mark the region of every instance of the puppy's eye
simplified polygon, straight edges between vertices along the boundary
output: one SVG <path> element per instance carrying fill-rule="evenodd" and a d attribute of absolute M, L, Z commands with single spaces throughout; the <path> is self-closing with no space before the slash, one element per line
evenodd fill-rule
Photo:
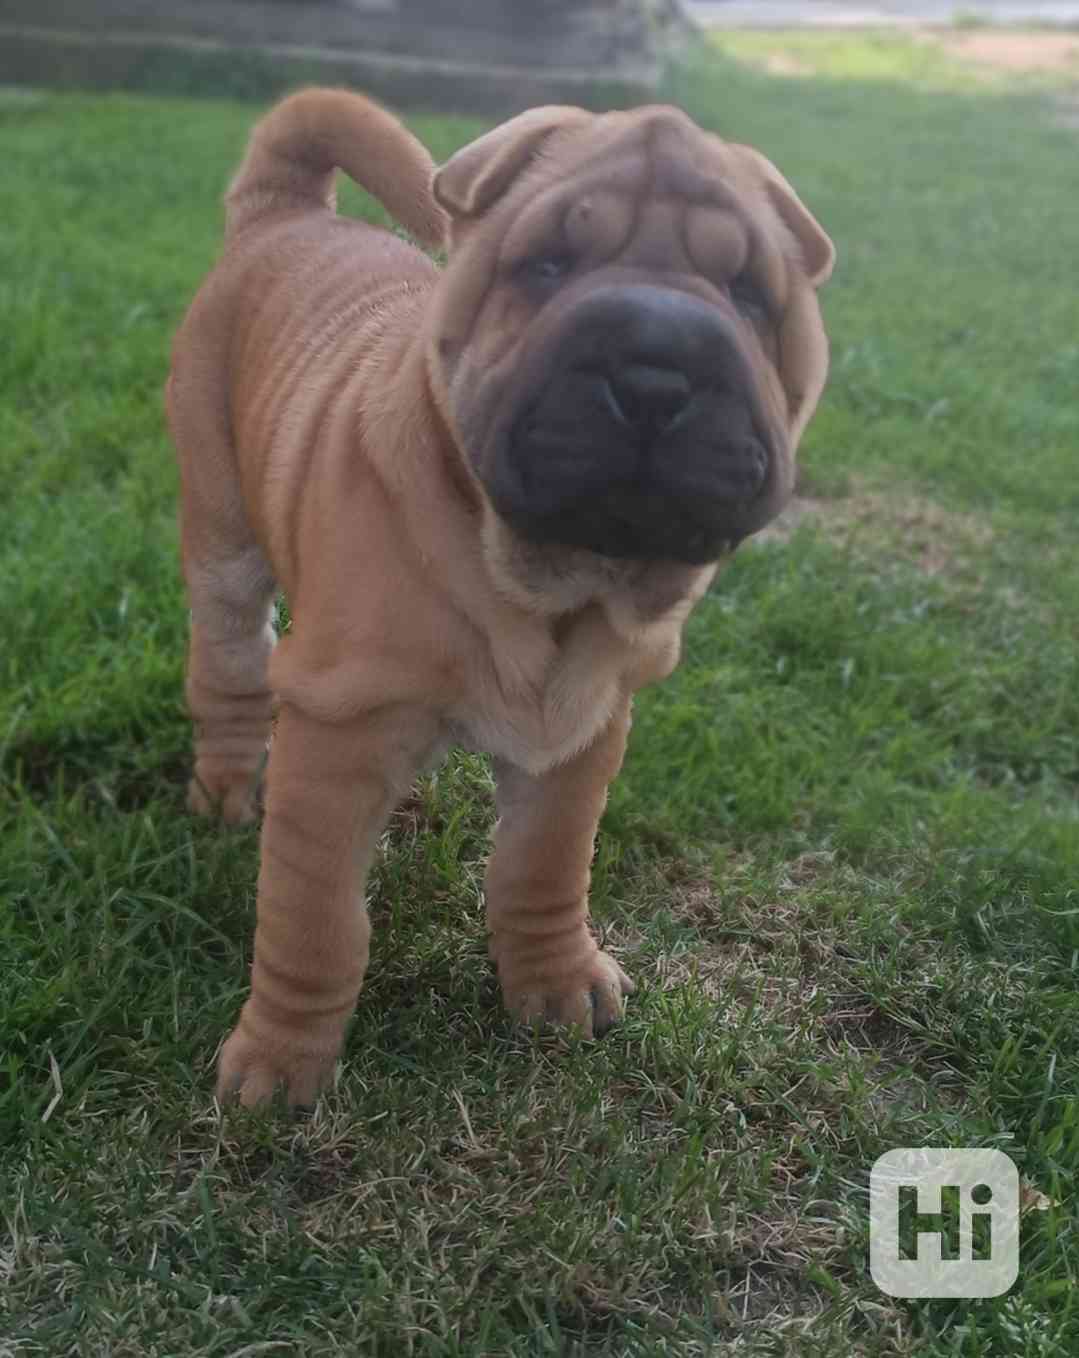
<path fill-rule="evenodd" d="M 749 319 L 755 321 L 768 320 L 770 313 L 769 301 L 762 289 L 748 273 L 741 273 L 729 284 L 729 294 L 736 307 Z"/>
<path fill-rule="evenodd" d="M 518 274 L 524 281 L 549 287 L 562 281 L 571 271 L 574 265 L 574 260 L 569 254 L 553 252 L 548 254 L 539 255 L 523 260 L 518 267 Z"/>

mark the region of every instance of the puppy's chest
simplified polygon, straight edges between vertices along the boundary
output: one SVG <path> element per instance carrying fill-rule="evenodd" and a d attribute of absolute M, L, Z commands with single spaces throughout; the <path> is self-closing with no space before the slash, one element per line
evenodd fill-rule
<path fill-rule="evenodd" d="M 632 651 L 601 619 L 584 619 L 560 646 L 532 647 L 524 653 L 493 652 L 472 657 L 468 698 L 451 714 L 452 739 L 474 749 L 483 751 L 537 774 L 571 758 L 589 745 L 610 720 L 626 689 L 625 676 L 634 659 Z"/>

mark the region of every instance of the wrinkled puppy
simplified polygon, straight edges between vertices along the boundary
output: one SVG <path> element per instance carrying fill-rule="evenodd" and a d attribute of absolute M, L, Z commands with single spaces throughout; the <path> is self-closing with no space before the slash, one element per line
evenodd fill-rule
<path fill-rule="evenodd" d="M 269 760 L 251 994 L 221 1054 L 218 1091 L 254 1105 L 282 1085 L 290 1102 L 310 1102 L 331 1072 L 369 960 L 363 878 L 390 812 L 415 775 L 455 742 L 493 755 L 499 819 L 485 884 L 492 951 L 507 1007 L 523 1021 L 570 1024 L 597 1035 L 618 1019 L 632 982 L 591 937 L 587 903 L 591 851 L 608 784 L 622 763 L 633 691 L 675 667 L 683 622 L 727 553 L 781 510 L 792 488 L 795 448 L 826 380 L 827 348 L 815 292 L 832 270 L 833 245 L 783 177 L 758 152 L 705 133 L 674 107 L 595 116 L 568 106 L 540 108 L 515 118 L 462 149 L 436 172 L 424 148 L 388 113 L 354 93 L 313 89 L 287 98 L 258 125 L 228 196 L 225 249 L 176 336 L 166 406 L 181 465 L 183 566 L 192 610 L 187 695 L 197 732 L 191 806 L 234 822 L 249 820 L 276 699 L 277 717 Z M 426 246 L 448 248 L 446 269 L 392 233 L 334 215 L 334 175 L 340 166 Z M 294 624 L 275 648 L 270 615 L 276 590 L 286 592 Z"/>

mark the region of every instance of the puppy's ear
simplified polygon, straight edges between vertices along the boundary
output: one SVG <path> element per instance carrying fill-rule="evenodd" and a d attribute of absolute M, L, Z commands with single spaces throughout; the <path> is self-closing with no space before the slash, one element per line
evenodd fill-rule
<path fill-rule="evenodd" d="M 769 160 L 753 148 L 739 145 L 736 149 L 752 163 L 762 181 L 766 194 L 782 220 L 799 244 L 809 281 L 815 288 L 823 285 L 831 275 L 835 263 L 836 253 L 834 244 L 785 178 Z"/>
<path fill-rule="evenodd" d="M 593 115 L 572 106 L 546 106 L 526 111 L 457 151 L 435 174 L 431 185 L 436 201 L 454 217 L 478 216 L 501 196 L 540 150 L 544 143 L 553 133 L 589 121 Z"/>

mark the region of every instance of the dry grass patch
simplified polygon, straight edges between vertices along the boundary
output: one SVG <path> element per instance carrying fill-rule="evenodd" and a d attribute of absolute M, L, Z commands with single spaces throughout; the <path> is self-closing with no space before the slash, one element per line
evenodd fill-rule
<path fill-rule="evenodd" d="M 790 78 L 812 77 L 815 73 L 813 67 L 808 63 L 789 52 L 778 50 L 762 53 L 758 58 L 751 60 L 750 64 L 757 65 L 772 75 Z"/>
<path fill-rule="evenodd" d="M 886 492 L 872 489 L 855 482 L 849 494 L 837 499 L 823 499 L 807 494 L 797 495 L 783 514 L 754 537 L 755 542 L 788 542 L 803 522 L 812 521 L 829 541 L 842 548 L 863 551 L 868 545 L 874 554 L 884 553 L 904 560 L 928 576 L 966 576 L 976 569 L 980 557 L 993 540 L 992 526 L 976 515 L 948 509 L 913 491 L 897 489 Z"/>
<path fill-rule="evenodd" d="M 676 863 L 662 866 L 667 878 L 663 907 L 684 930 L 682 941 L 651 952 L 642 930 L 620 930 L 610 942 L 647 991 L 677 993 L 689 987 L 715 1006 L 715 1021 L 724 1031 L 740 1031 L 749 1045 L 772 1051 L 777 1039 L 790 1050 L 810 1051 L 823 1065 L 850 1066 L 839 1082 L 849 1092 L 850 1078 L 881 1083 L 883 1099 L 894 1105 L 897 1075 L 913 1102 L 925 1106 L 943 1093 L 951 1104 L 958 1092 L 954 1074 L 918 1021 L 919 993 L 937 989 L 939 960 L 928 943 L 903 933 L 908 1004 L 892 1003 L 896 996 L 880 993 L 866 978 L 880 946 L 851 930 L 841 902 L 864 899 L 868 882 L 853 866 L 838 862 L 832 851 L 804 852 L 772 869 L 762 869 L 748 853 L 730 855 L 716 880 Z M 901 893 L 910 882 L 880 883 L 883 911 L 888 895 Z M 933 1083 L 933 1100 L 921 1080 Z"/>
<path fill-rule="evenodd" d="M 844 553 L 857 571 L 882 578 L 895 571 L 913 571 L 933 582 L 941 598 L 965 613 L 981 612 L 989 603 L 1009 613 L 1037 616 L 1045 627 L 1056 625 L 1057 609 L 1032 595 L 1030 582 L 1021 569 L 1010 570 L 1011 549 L 984 515 L 947 508 L 916 491 L 899 487 L 881 491 L 854 480 L 848 494 L 835 498 L 818 497 L 810 493 L 797 494 L 784 512 L 757 534 L 747 544 L 787 544 L 804 525 Z M 1058 549 L 1047 545 L 1043 559 L 1052 559 Z"/>

